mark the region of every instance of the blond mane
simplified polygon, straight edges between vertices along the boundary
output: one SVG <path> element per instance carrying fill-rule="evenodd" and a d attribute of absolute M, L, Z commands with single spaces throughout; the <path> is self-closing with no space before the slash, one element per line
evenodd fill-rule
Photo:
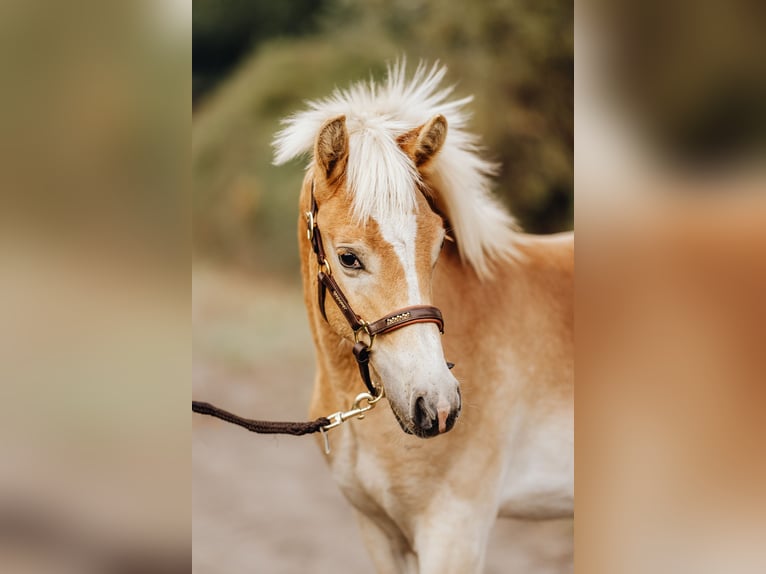
<path fill-rule="evenodd" d="M 403 60 L 389 65 L 386 79 L 381 85 L 371 81 L 358 83 L 345 90 L 336 89 L 327 99 L 308 102 L 308 109 L 283 120 L 284 128 L 274 137 L 275 164 L 279 165 L 312 151 L 320 127 L 330 118 L 345 114 L 349 138 L 349 155 L 346 180 L 354 199 L 354 216 L 362 220 L 372 217 L 379 219 L 396 218 L 415 209 L 416 184 L 420 176 L 412 161 L 399 147 L 396 138 L 441 113 L 448 121 L 448 135 L 440 152 L 429 166 L 429 178 L 444 204 L 461 257 L 482 279 L 491 276 L 493 263 L 514 258 L 518 236 L 514 230 L 514 220 L 490 193 L 490 183 L 497 166 L 479 156 L 478 137 L 464 130 L 469 116 L 463 108 L 473 97 L 448 101 L 454 86 L 439 87 L 448 69 L 436 63 L 429 68 L 421 62 L 409 82 L 406 75 L 406 64 Z"/>

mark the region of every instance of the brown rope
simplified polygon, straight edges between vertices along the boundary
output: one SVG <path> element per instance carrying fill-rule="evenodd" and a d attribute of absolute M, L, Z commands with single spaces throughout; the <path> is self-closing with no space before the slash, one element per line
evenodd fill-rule
<path fill-rule="evenodd" d="M 323 416 L 313 421 L 303 422 L 287 422 L 263 421 L 243 418 L 206 402 L 192 401 L 192 411 L 201 414 L 212 416 L 233 424 L 240 426 L 252 432 L 263 434 L 287 434 L 297 436 L 319 432 L 326 426 L 330 424 L 330 420 Z"/>

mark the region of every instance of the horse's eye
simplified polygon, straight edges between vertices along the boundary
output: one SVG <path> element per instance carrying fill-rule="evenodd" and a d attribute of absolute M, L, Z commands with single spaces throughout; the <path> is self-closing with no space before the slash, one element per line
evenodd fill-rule
<path fill-rule="evenodd" d="M 344 253 L 340 253 L 338 257 L 341 264 L 345 267 L 351 269 L 364 269 L 360 261 L 354 253 L 348 252 Z"/>

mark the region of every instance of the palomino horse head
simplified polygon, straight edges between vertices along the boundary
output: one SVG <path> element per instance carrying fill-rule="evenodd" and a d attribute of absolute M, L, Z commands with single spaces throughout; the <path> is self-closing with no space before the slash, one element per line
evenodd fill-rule
<path fill-rule="evenodd" d="M 441 114 L 422 125 L 408 131 L 380 146 L 363 146 L 350 139 L 345 116 L 327 120 L 320 129 L 314 144 L 313 183 L 318 210 L 317 226 L 321 231 L 325 255 L 333 277 L 358 315 L 373 321 L 398 309 L 431 304 L 433 273 L 445 239 L 444 221 L 431 208 L 421 188 L 423 184 L 420 173 L 439 153 L 447 134 L 447 122 Z M 409 325 L 376 338 L 369 360 L 375 383 L 382 385 L 394 413 L 404 431 L 420 437 L 431 437 L 451 430 L 462 406 L 459 385 L 445 361 L 439 328 L 433 321 Z M 393 162 L 400 167 L 398 179 L 391 181 L 391 193 L 401 192 L 404 186 L 408 199 L 389 209 L 367 208 L 366 217 L 358 217 L 359 206 L 372 191 L 364 187 L 381 181 L 381 173 L 349 173 L 349 166 L 375 171 L 388 168 Z M 349 339 L 349 327 L 335 305 L 327 304 L 327 317 L 330 327 L 344 338 Z M 388 163 L 380 154 L 391 154 L 397 161 Z M 372 154 L 369 162 L 352 154 Z"/>

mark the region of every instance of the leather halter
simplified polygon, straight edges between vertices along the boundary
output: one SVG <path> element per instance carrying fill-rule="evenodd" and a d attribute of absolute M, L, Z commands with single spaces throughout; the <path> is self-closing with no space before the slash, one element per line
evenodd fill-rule
<path fill-rule="evenodd" d="M 429 322 L 437 324 L 441 333 L 444 333 L 444 322 L 440 309 L 429 305 L 419 305 L 407 307 L 397 310 L 373 322 L 367 322 L 354 312 L 348 300 L 334 278 L 325 253 L 320 231 L 317 224 L 318 206 L 314 194 L 315 184 L 312 180 L 311 195 L 311 210 L 305 213 L 307 225 L 307 238 L 311 242 L 318 266 L 317 280 L 318 288 L 318 304 L 323 318 L 327 321 L 325 306 L 326 295 L 328 291 L 353 331 L 355 342 L 353 352 L 359 367 L 361 377 L 370 393 L 375 397 L 381 396 L 382 390 L 377 388 L 371 380 L 369 369 L 369 359 L 375 337 L 413 324 Z M 369 343 L 359 339 L 364 332 L 369 339 Z M 452 364 L 448 362 L 448 367 L 452 368 Z"/>

